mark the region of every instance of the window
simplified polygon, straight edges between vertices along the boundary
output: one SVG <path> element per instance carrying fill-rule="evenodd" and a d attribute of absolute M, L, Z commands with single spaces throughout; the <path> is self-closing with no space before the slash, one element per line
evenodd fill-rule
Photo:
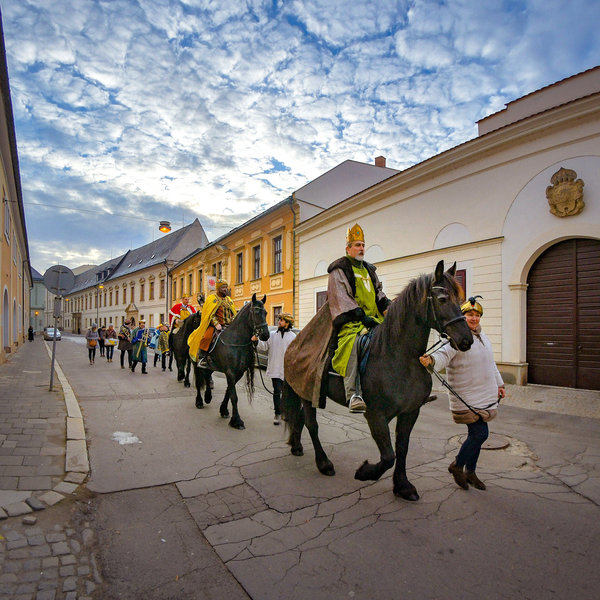
<path fill-rule="evenodd" d="M 113 302 L 113 294 L 112 289 L 109 293 L 109 306 L 112 306 Z"/>
<path fill-rule="evenodd" d="M 8 244 L 10 244 L 10 234 L 11 218 L 8 199 L 5 194 L 3 199 L 4 205 L 4 234 L 6 238 Z"/>
<path fill-rule="evenodd" d="M 215 276 L 216 276 L 217 272 L 217 267 L 216 263 L 213 263 L 212 268 L 212 275 Z"/>
<path fill-rule="evenodd" d="M 177 283 L 175 279 L 173 280 L 172 289 L 172 300 L 174 301 L 177 297 Z"/>
<path fill-rule="evenodd" d="M 107 291 L 104 292 L 103 306 L 106 307 L 107 305 Z"/>
<path fill-rule="evenodd" d="M 135 287 L 132 285 L 130 289 L 130 302 L 133 303 L 135 302 Z"/>
<path fill-rule="evenodd" d="M 140 287 L 140 302 L 144 301 L 145 297 L 144 293 L 145 291 L 145 284 L 141 284 Z"/>
<path fill-rule="evenodd" d="M 467 290 L 466 281 L 466 269 L 460 269 L 455 272 L 455 277 L 457 281 L 461 286 L 463 291 L 463 300 L 466 299 L 466 288 Z"/>
<path fill-rule="evenodd" d="M 243 253 L 239 252 L 236 256 L 236 283 L 239 284 L 243 283 Z"/>
<path fill-rule="evenodd" d="M 194 274 L 190 273 L 188 278 L 189 280 L 189 294 L 192 295 L 193 293 L 193 275 Z"/>
<path fill-rule="evenodd" d="M 115 291 L 115 305 L 118 305 L 119 303 L 119 291 L 117 288 Z"/>
<path fill-rule="evenodd" d="M 159 316 L 159 320 L 161 324 L 165 324 L 164 313 L 160 313 Z"/>
<path fill-rule="evenodd" d="M 185 293 L 184 283 L 184 279 L 182 276 L 180 279 L 180 293 L 182 298 Z"/>
<path fill-rule="evenodd" d="M 127 288 L 123 288 L 123 304 L 127 304 Z"/>
<path fill-rule="evenodd" d="M 318 311 L 325 303 L 327 299 L 327 292 L 325 291 L 321 291 L 316 293 L 316 310 Z"/>
<path fill-rule="evenodd" d="M 152 280 L 149 284 L 149 300 L 153 300 L 154 298 L 154 283 Z"/>
<path fill-rule="evenodd" d="M 253 247 L 253 279 L 258 279 L 261 277 L 260 272 L 261 253 L 261 249 L 260 245 L 258 245 Z"/>
<path fill-rule="evenodd" d="M 160 280 L 159 291 L 159 298 L 164 298 L 165 294 L 165 280 L 163 279 Z"/>
<path fill-rule="evenodd" d="M 280 235 L 273 239 L 273 273 L 278 273 L 282 272 L 282 236 Z"/>
<path fill-rule="evenodd" d="M 199 269 L 198 272 L 198 290 L 201 295 L 203 292 L 203 269 Z"/>
<path fill-rule="evenodd" d="M 281 315 L 282 311 L 282 307 L 280 306 L 276 306 L 274 307 L 273 308 L 273 325 L 278 326 L 279 316 Z"/>

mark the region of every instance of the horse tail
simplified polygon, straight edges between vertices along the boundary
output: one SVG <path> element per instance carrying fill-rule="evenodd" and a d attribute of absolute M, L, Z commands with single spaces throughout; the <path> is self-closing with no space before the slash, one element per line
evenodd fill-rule
<path fill-rule="evenodd" d="M 245 385 L 248 396 L 249 403 L 251 404 L 253 401 L 255 389 L 254 380 L 255 371 L 253 366 L 246 370 L 246 374 Z"/>

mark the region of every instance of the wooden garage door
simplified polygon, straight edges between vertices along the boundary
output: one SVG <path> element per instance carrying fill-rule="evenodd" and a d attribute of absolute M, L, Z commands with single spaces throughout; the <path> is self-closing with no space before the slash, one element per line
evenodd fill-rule
<path fill-rule="evenodd" d="M 588 239 L 572 239 L 554 245 L 540 256 L 529 273 L 527 296 L 527 344 L 528 380 L 531 383 L 600 390 L 600 241 Z"/>

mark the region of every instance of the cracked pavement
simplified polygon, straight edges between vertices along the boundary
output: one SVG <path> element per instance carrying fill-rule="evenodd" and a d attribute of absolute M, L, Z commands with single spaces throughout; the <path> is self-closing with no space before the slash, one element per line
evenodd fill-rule
<path fill-rule="evenodd" d="M 194 391 L 176 382 L 175 375 L 153 367 L 150 353 L 147 378 L 99 361 L 88 368 L 84 347 L 65 341 L 57 357 L 76 394 L 84 415 L 91 467 L 87 488 L 97 496 L 98 523 L 106 548 L 103 564 L 105 582 L 123 582 L 127 571 L 123 557 L 130 561 L 129 576 L 135 571 L 139 588 L 149 598 L 191 597 L 277 599 L 398 598 L 596 598 L 600 580 L 597 565 L 600 554 L 600 420 L 510 406 L 510 398 L 490 426 L 492 434 L 510 442 L 506 448 L 482 451 L 477 472 L 489 488 L 485 491 L 457 489 L 447 469 L 467 428 L 452 423 L 444 395 L 424 407 L 413 432 L 407 461 L 408 475 L 422 499 L 413 504 L 392 496 L 391 469 L 377 482 L 357 482 L 353 474 L 364 459 L 377 460 L 378 454 L 362 415 L 351 415 L 337 405 L 319 413 L 320 437 L 337 473 L 333 478 L 318 473 L 308 433 L 303 432 L 304 457 L 291 456 L 283 427 L 272 426 L 271 401 L 257 375 L 255 400 L 249 405 L 243 385 L 238 383 L 239 408 L 247 430 L 233 430 L 217 411 L 225 389 L 223 377 L 216 375 L 213 403 L 200 411 L 194 407 Z M 141 443 L 120 445 L 111 439 L 115 431 L 131 432 Z M 135 559 L 152 528 L 152 558 Z M 189 582 L 209 580 L 201 593 Z"/>

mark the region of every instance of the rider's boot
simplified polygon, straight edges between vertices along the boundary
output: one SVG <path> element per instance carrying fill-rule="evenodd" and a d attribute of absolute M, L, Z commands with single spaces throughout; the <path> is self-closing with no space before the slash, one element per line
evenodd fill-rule
<path fill-rule="evenodd" d="M 349 412 L 354 413 L 365 413 L 367 408 L 361 394 L 362 392 L 361 388 L 360 375 L 357 368 L 355 383 L 355 389 L 349 401 Z"/>
<path fill-rule="evenodd" d="M 198 359 L 197 366 L 202 368 L 206 366 L 207 365 L 207 361 L 206 361 L 208 353 L 208 352 L 203 350 L 199 350 L 198 355 Z"/>

